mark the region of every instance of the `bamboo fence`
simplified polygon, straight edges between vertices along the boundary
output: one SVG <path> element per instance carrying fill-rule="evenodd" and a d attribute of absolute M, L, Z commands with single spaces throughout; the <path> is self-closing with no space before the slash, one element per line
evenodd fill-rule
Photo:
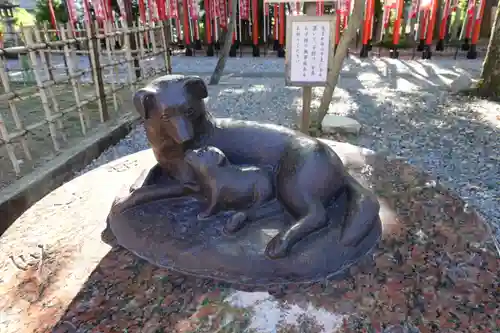
<path fill-rule="evenodd" d="M 0 93 L 0 161 L 9 159 L 11 171 L 5 170 L 7 163 L 0 163 L 0 189 L 2 177 L 11 172 L 17 177 L 28 171 L 24 165 L 34 165 L 23 160 L 33 161 L 34 149 L 37 155 L 53 156 L 72 143 L 65 130 L 65 120 L 69 114 L 77 125 L 80 137 L 87 137 L 90 131 L 99 125 L 120 117 L 131 110 L 130 99 L 138 84 L 145 79 L 171 72 L 171 62 L 168 54 L 169 42 L 165 22 L 153 22 L 146 25 L 134 25 L 129 27 L 123 22 L 120 24 L 108 23 L 100 27 L 96 24 L 87 24 L 83 29 L 75 30 L 62 24 L 57 30 L 48 29 L 46 25 L 40 26 L 22 27 L 19 39 L 25 44 L 0 49 L 0 79 L 3 89 Z M 25 74 L 21 83 L 16 79 L 16 70 L 9 69 L 13 57 L 19 59 L 13 61 L 24 65 L 17 72 Z M 32 136 L 34 132 L 41 132 L 48 144 L 45 152 L 40 152 L 40 138 L 33 140 Z M 94 122 L 90 121 L 92 117 L 99 118 Z M 26 100 L 31 100 L 31 104 L 26 104 Z"/>

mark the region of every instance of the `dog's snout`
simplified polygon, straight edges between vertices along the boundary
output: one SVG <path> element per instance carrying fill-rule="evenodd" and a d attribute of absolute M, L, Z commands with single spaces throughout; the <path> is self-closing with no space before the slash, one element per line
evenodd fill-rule
<path fill-rule="evenodd" d="M 170 133 L 171 136 L 177 144 L 182 144 L 191 141 L 194 137 L 194 132 L 193 127 L 190 121 L 186 118 L 182 116 L 175 116 L 170 118 L 169 119 L 169 123 L 172 127 Z"/>

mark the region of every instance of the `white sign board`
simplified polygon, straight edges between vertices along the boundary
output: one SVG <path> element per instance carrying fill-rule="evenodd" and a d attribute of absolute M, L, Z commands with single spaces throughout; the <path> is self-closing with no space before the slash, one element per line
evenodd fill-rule
<path fill-rule="evenodd" d="M 334 36 L 334 16 L 326 15 L 324 16 L 289 16 L 287 21 L 286 80 L 287 85 L 304 86 L 322 86 L 326 84 L 328 73 L 332 66 L 333 58 Z"/>

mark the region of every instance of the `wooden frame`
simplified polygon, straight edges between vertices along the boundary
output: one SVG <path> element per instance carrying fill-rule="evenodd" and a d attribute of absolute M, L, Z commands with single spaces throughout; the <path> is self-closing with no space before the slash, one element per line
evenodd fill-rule
<path fill-rule="evenodd" d="M 293 48 L 293 30 L 292 32 L 293 23 L 298 22 L 302 22 L 314 24 L 315 22 L 328 23 L 330 36 L 329 43 L 331 47 L 327 47 L 327 71 L 326 76 L 327 78 L 333 66 L 334 54 L 333 46 L 335 41 L 335 24 L 336 16 L 332 15 L 314 16 L 303 15 L 299 16 L 289 16 L 287 19 L 287 39 L 287 50 L 285 60 L 285 81 L 287 86 L 300 86 L 304 87 L 325 86 L 327 81 L 307 81 L 303 82 L 299 81 L 292 81 L 291 74 L 292 67 L 290 62 Z"/>
<path fill-rule="evenodd" d="M 124 21 L 119 25 L 107 22 L 103 27 L 82 23 L 83 29 L 75 29 L 67 25 L 59 25 L 57 30 L 49 29 L 47 25 L 23 27 L 18 33 L 23 44 L 0 49 L 0 93 L 0 100 L 3 104 L 0 113 L 0 153 L 9 158 L 15 175 L 20 176 L 29 173 L 34 163 L 23 163 L 23 161 L 52 156 L 60 150 L 71 147 L 70 139 L 77 140 L 78 132 L 85 137 L 100 124 L 115 120 L 130 112 L 130 95 L 141 82 L 171 72 L 171 61 L 168 52 L 168 42 L 164 35 L 165 22 L 160 21 L 143 24 L 134 24 L 129 28 Z M 143 44 L 141 38 L 146 33 L 152 41 L 152 48 Z M 132 51 L 128 38 L 139 39 L 138 48 Z M 19 80 L 20 74 L 28 69 L 34 78 Z M 152 65 L 135 68 L 134 63 L 146 60 Z M 88 67 L 79 66 L 81 58 L 89 58 Z M 115 49 L 115 41 L 122 39 L 121 49 Z M 7 60 L 7 56 L 18 55 L 19 60 Z M 45 142 L 43 151 L 37 151 L 41 141 Z M 24 160 L 18 158 L 21 152 L 25 156 Z M 71 134 L 67 133 L 70 120 Z M 94 122 L 89 121 L 89 116 L 93 116 Z M 36 129 L 37 137 L 32 136 Z"/>

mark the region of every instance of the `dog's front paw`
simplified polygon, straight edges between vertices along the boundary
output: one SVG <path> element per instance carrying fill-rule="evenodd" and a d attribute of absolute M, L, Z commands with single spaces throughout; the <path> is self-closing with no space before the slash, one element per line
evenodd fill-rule
<path fill-rule="evenodd" d="M 236 232 L 240 230 L 244 225 L 247 219 L 247 214 L 243 212 L 236 212 L 227 222 L 224 228 L 224 232 L 231 234 Z"/>
<path fill-rule="evenodd" d="M 210 213 L 204 212 L 202 212 L 198 214 L 197 217 L 198 220 L 204 220 L 208 219 L 211 216 Z"/>
<path fill-rule="evenodd" d="M 267 245 L 266 247 L 266 251 L 265 251 L 267 256 L 272 259 L 276 259 L 286 257 L 288 253 L 288 242 L 284 240 L 281 234 L 277 234 Z"/>

